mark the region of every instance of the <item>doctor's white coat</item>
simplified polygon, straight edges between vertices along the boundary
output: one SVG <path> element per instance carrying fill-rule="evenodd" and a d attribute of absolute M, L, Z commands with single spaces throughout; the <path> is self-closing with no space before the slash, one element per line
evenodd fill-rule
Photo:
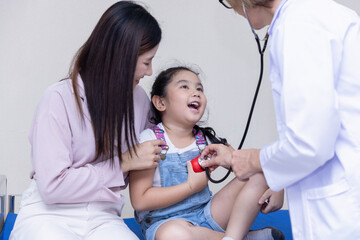
<path fill-rule="evenodd" d="M 270 42 L 270 74 L 279 136 L 279 140 L 261 149 L 260 159 L 265 176 L 270 187 L 274 190 L 286 188 L 292 225 L 293 237 L 298 240 L 360 239 L 360 25 L 359 16 L 352 11 L 330 0 L 283 0 L 276 12 L 269 28 Z"/>

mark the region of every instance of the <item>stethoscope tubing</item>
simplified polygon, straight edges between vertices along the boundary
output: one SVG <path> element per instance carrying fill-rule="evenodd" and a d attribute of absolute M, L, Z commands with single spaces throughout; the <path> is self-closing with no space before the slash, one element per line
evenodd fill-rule
<path fill-rule="evenodd" d="M 252 117 L 256 102 L 257 98 L 260 88 L 263 76 L 264 54 L 265 51 L 267 46 L 268 38 L 268 33 L 266 33 L 264 40 L 264 44 L 262 48 L 261 47 L 260 41 L 258 36 L 254 30 L 248 17 L 246 11 L 244 4 L 243 5 L 243 9 L 246 17 L 248 21 L 255 38 L 260 56 L 260 70 L 258 83 L 255 92 L 251 106 L 246 125 L 243 134 L 242 138 L 239 145 L 238 150 L 241 149 L 245 141 L 248 131 Z M 220 183 L 224 181 L 230 174 L 232 171 L 232 167 L 230 167 L 224 177 L 218 180 L 215 180 L 211 178 L 210 171 L 206 166 L 205 171 L 207 176 L 209 180 L 213 183 Z"/>

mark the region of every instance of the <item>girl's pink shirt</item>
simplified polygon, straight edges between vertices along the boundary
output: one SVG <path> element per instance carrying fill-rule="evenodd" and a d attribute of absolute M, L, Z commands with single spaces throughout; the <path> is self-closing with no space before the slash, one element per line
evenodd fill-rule
<path fill-rule="evenodd" d="M 31 145 L 31 159 L 33 168 L 29 176 L 36 181 L 42 200 L 47 204 L 62 203 L 76 203 L 98 201 L 123 202 L 120 192 L 127 187 L 127 173 L 123 173 L 117 156 L 113 167 L 109 160 L 93 162 L 95 155 L 95 141 L 82 80 L 78 77 L 79 92 L 82 102 L 82 106 L 84 113 L 84 121 L 82 121 L 76 106 L 71 80 L 67 79 L 54 84 L 46 90 L 37 107 L 31 128 L 29 138 Z M 138 85 L 134 90 L 134 122 L 136 135 L 148 127 L 148 115 L 150 107 L 150 102 L 145 91 Z M 127 151 L 126 145 L 122 142 L 122 150 Z"/>

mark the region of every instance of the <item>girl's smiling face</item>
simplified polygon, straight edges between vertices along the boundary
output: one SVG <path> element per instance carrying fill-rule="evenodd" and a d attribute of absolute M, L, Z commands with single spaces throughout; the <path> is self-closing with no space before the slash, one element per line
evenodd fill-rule
<path fill-rule="evenodd" d="M 158 97 L 158 103 L 154 104 L 162 114 L 162 121 L 165 122 L 177 123 L 182 124 L 182 126 L 186 126 L 192 127 L 200 120 L 203 115 L 206 108 L 207 100 L 203 90 L 203 86 L 200 80 L 196 74 L 190 71 L 186 70 L 181 70 L 172 77 L 171 82 L 167 85 L 166 90 L 166 96 L 162 98 Z"/>

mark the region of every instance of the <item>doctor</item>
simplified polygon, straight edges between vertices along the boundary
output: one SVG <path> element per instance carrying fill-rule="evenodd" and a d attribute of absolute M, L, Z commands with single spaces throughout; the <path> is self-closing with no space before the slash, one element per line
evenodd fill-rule
<path fill-rule="evenodd" d="M 278 140 L 260 149 L 233 150 L 223 145 L 210 145 L 203 151 L 202 156 L 215 154 L 211 159 L 204 162 L 204 167 L 218 166 L 231 167 L 238 179 L 243 180 L 258 172 L 263 172 L 270 188 L 276 191 L 286 187 L 292 226 L 293 236 L 296 240 L 347 239 L 360 239 L 360 59 L 360 17 L 353 11 L 330 0 L 231 0 L 219 2 L 248 19 L 254 29 L 260 29 L 268 25 L 270 60 L 270 75 L 279 136 Z"/>

